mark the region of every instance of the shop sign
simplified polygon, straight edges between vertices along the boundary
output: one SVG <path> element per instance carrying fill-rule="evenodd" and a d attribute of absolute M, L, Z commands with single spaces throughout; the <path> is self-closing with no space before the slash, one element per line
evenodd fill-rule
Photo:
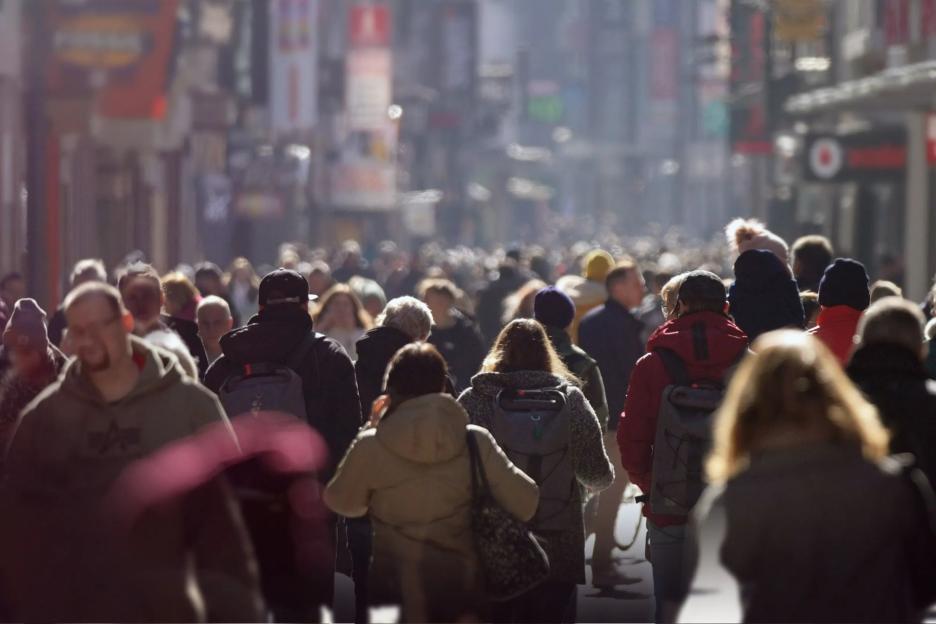
<path fill-rule="evenodd" d="M 825 32 L 826 27 L 825 4 L 822 0 L 774 0 L 771 6 L 773 10 L 774 24 L 774 30 L 773 34 L 776 41 L 792 43 L 816 41 L 821 39 Z"/>
<path fill-rule="evenodd" d="M 132 2 L 116 2 L 112 0 L 78 0 L 49 4 L 49 23 L 51 51 L 47 74 L 47 85 L 52 95 L 83 95 L 97 91 L 97 109 L 102 116 L 121 118 L 162 118 L 166 111 L 165 95 L 175 41 L 178 0 L 140 0 Z"/>
<path fill-rule="evenodd" d="M 318 0 L 269 0 L 271 33 L 270 44 L 270 109 L 272 128 L 277 134 L 286 136 L 313 128 L 317 120 L 318 78 Z"/>
<path fill-rule="evenodd" d="M 806 138 L 804 146 L 804 179 L 817 182 L 842 182 L 875 180 L 882 181 L 902 179 L 906 175 L 907 149 L 905 133 L 899 130 L 882 130 L 843 135 L 823 134 L 811 135 Z"/>

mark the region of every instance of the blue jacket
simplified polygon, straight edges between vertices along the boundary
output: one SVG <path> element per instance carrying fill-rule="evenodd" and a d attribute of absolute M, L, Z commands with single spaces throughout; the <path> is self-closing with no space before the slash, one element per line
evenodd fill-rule
<path fill-rule="evenodd" d="M 597 361 L 604 383 L 609 415 L 609 429 L 616 429 L 618 417 L 623 410 L 631 373 L 636 362 L 645 352 L 645 345 L 641 337 L 643 325 L 631 312 L 610 298 L 606 303 L 587 314 L 582 321 L 579 328 L 579 346 Z"/>

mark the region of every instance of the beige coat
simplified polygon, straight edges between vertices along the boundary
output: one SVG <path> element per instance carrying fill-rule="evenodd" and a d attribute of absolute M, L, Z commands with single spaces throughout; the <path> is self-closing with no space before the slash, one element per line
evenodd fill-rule
<path fill-rule="evenodd" d="M 369 588 L 372 604 L 402 602 L 404 621 L 445 621 L 473 612 L 482 600 L 479 570 L 470 523 L 471 487 L 466 432 L 476 435 L 482 462 L 496 500 L 507 510 L 526 522 L 534 516 L 538 502 L 538 489 L 534 482 L 511 463 L 485 429 L 468 425 L 468 416 L 455 400 L 445 395 L 429 395 L 405 402 L 375 428 L 360 432 L 325 492 L 325 503 L 335 512 L 348 517 L 371 516 L 374 538 Z"/>

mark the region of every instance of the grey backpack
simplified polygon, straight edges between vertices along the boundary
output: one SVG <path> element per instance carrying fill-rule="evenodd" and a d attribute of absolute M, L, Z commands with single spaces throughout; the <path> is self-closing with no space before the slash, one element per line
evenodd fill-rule
<path fill-rule="evenodd" d="M 695 505 L 706 486 L 704 475 L 704 462 L 711 448 L 713 418 L 724 397 L 725 387 L 724 380 L 690 380 L 684 361 L 673 351 L 661 347 L 652 351 L 660 357 L 672 382 L 664 389 L 659 409 L 653 454 L 651 491 L 649 495 L 650 509 L 656 514 L 687 516 Z"/>
<path fill-rule="evenodd" d="M 320 337 L 311 331 L 302 342 L 290 355 L 285 362 L 259 362 L 244 365 L 242 371 L 227 378 L 219 390 L 219 398 L 230 420 L 245 415 L 255 415 L 261 412 L 278 412 L 290 414 L 307 423 L 306 405 L 302 379 L 297 372 Z M 319 373 L 316 360 L 316 377 Z"/>
<path fill-rule="evenodd" d="M 577 484 L 571 460 L 570 439 L 570 415 L 564 387 L 525 390 L 503 389 L 495 399 L 495 414 L 491 432 L 511 461 L 537 483 L 540 489 L 540 503 L 531 525 L 534 531 L 559 531 L 569 527 L 580 510 L 576 493 Z"/>

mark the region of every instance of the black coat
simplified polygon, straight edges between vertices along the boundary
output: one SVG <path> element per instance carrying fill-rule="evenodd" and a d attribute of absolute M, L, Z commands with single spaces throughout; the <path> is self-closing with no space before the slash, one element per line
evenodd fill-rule
<path fill-rule="evenodd" d="M 208 358 L 202 342 L 198 334 L 198 327 L 196 323 L 191 321 L 165 315 L 161 315 L 160 321 L 179 335 L 191 355 L 197 364 L 199 376 L 203 380 L 208 369 Z"/>
<path fill-rule="evenodd" d="M 339 344 L 323 336 L 314 346 L 296 373 L 302 378 L 308 423 L 323 436 L 330 450 L 329 468 L 322 476 L 327 481 L 357 434 L 361 421 L 359 397 L 352 362 Z M 261 362 L 285 362 L 313 329 L 311 319 L 303 309 L 286 305 L 269 307 L 249 321 L 247 326 L 228 333 L 221 340 L 223 355 L 211 365 L 205 378 L 205 385 L 216 393 L 230 376 L 241 371 L 245 364 Z"/>
<path fill-rule="evenodd" d="M 891 453 L 911 453 L 916 457 L 918 465 L 930 479 L 931 483 L 936 483 L 936 381 L 931 380 L 919 355 L 900 345 L 873 344 L 860 347 L 854 354 L 847 370 L 850 377 L 878 409 L 882 422 L 892 434 Z"/>
<path fill-rule="evenodd" d="M 507 298 L 521 288 L 525 282 L 524 277 L 513 271 L 504 270 L 499 277 L 482 290 L 479 295 L 477 311 L 477 317 L 481 332 L 487 344 L 493 344 L 504 325 L 503 321 L 504 311 L 504 305 Z"/>
<path fill-rule="evenodd" d="M 358 358 L 355 364 L 355 371 L 361 404 L 362 424 L 369 419 L 374 401 L 383 393 L 384 380 L 389 363 L 397 352 L 407 345 L 415 342 L 409 335 L 393 327 L 383 326 L 369 330 L 364 337 L 359 340 L 356 345 Z M 456 394 L 450 377 L 446 382 L 446 392 L 454 396 Z"/>
<path fill-rule="evenodd" d="M 471 378 L 479 372 L 482 363 L 486 354 L 485 345 L 476 324 L 462 314 L 456 311 L 454 315 L 455 324 L 451 327 L 443 329 L 434 326 L 428 342 L 436 347 L 447 363 L 450 374 L 454 381 L 455 391 L 459 393 L 471 386 Z"/>
<path fill-rule="evenodd" d="M 643 325 L 631 312 L 613 300 L 609 300 L 606 304 L 588 313 L 583 319 L 579 327 L 579 346 L 597 361 L 604 384 L 609 416 L 609 429 L 616 430 L 619 416 L 623 411 L 631 373 L 637 360 L 645 354 L 645 345 L 641 336 Z"/>

